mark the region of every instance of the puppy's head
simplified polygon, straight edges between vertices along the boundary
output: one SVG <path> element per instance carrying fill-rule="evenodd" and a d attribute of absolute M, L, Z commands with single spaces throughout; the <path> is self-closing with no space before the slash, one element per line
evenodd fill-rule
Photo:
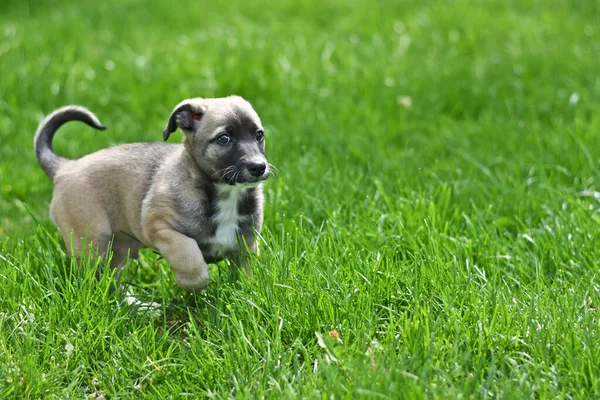
<path fill-rule="evenodd" d="M 270 172 L 265 155 L 264 138 L 264 131 L 258 115 L 247 101 L 237 96 L 231 96 L 226 98 L 212 99 L 193 98 L 183 101 L 175 107 L 164 130 L 164 140 L 168 139 L 171 134 L 179 127 L 185 135 L 184 144 L 195 160 L 200 169 L 215 183 L 226 183 L 231 185 L 242 184 L 257 184 L 268 177 Z"/>

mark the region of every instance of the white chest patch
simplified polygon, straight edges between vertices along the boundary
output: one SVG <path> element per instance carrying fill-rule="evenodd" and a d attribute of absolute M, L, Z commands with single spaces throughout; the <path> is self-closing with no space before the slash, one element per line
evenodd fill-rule
<path fill-rule="evenodd" d="M 217 213 L 213 216 L 213 220 L 217 225 L 215 236 L 211 241 L 217 247 L 216 251 L 221 252 L 234 249 L 238 247 L 238 225 L 240 218 L 238 211 L 238 203 L 240 198 L 243 194 L 244 188 L 240 187 L 225 186 L 218 189 L 220 199 L 217 204 Z"/>

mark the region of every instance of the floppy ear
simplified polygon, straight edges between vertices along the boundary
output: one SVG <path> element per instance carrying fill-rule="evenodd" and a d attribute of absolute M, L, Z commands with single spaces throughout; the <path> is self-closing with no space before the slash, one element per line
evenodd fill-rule
<path fill-rule="evenodd" d="M 167 124 L 163 132 L 163 137 L 165 141 L 169 138 L 170 134 L 177 130 L 178 127 L 186 132 L 194 129 L 194 124 L 202 118 L 203 114 L 202 110 L 194 109 L 192 107 L 189 103 L 184 103 L 177 106 L 170 116 Z"/>

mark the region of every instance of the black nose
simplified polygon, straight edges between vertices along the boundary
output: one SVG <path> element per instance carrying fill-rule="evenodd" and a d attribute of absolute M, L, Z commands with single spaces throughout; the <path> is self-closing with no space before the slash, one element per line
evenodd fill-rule
<path fill-rule="evenodd" d="M 257 177 L 263 175 L 266 169 L 266 164 L 261 162 L 257 163 L 251 163 L 247 164 L 247 169 L 252 176 Z"/>

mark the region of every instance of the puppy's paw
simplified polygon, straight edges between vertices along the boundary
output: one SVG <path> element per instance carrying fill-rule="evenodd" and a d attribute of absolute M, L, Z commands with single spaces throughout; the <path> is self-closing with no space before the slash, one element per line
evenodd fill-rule
<path fill-rule="evenodd" d="M 179 274 L 175 273 L 175 277 L 177 285 L 181 288 L 188 291 L 193 292 L 199 292 L 206 289 L 211 281 L 210 277 L 207 273 L 203 274 L 199 274 L 195 276 L 191 276 L 188 274 Z"/>

